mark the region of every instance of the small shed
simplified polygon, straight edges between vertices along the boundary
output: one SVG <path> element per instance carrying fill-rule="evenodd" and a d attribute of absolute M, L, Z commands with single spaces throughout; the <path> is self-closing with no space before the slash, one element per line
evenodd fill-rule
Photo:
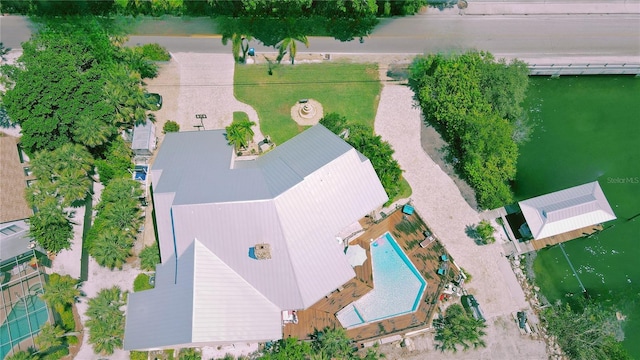
<path fill-rule="evenodd" d="M 155 130 L 156 128 L 154 123 L 148 119 L 144 124 L 140 124 L 135 126 L 133 132 L 133 137 L 131 147 L 134 155 L 151 156 L 156 147 L 157 139 L 155 135 Z"/>

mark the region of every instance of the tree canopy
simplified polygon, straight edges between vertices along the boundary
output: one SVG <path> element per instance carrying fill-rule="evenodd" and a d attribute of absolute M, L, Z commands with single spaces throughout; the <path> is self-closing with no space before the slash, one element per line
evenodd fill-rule
<path fill-rule="evenodd" d="M 121 291 L 119 287 L 114 287 L 100 290 L 96 297 L 89 299 L 86 315 L 89 319 L 86 322 L 86 326 L 89 327 L 89 343 L 93 345 L 93 349 L 97 353 L 110 355 L 117 349 L 122 347 L 123 343 L 125 319 L 122 307 L 126 305 L 126 293 Z"/>
<path fill-rule="evenodd" d="M 87 235 L 84 246 L 88 248 L 89 254 L 96 260 L 99 265 L 111 268 L 121 268 L 131 253 L 141 221 L 140 197 L 142 193 L 139 182 L 125 178 L 117 178 L 111 180 L 102 192 L 100 201 L 96 207 L 97 213 L 94 223 Z"/>
<path fill-rule="evenodd" d="M 225 128 L 226 132 L 226 136 L 229 144 L 233 145 L 236 150 L 244 148 L 252 141 L 254 134 L 252 127 L 256 125 L 255 122 L 248 120 L 238 120 L 240 121 L 235 121 L 230 125 Z"/>
<path fill-rule="evenodd" d="M 160 254 L 158 244 L 154 243 L 153 245 L 147 246 L 140 251 L 139 257 L 141 262 L 140 266 L 142 270 L 151 271 L 155 271 L 156 265 L 160 263 Z"/>
<path fill-rule="evenodd" d="M 440 343 L 435 346 L 443 352 L 448 351 L 457 352 L 459 345 L 466 351 L 470 348 L 485 347 L 486 345 L 482 338 L 485 334 L 484 329 L 486 325 L 483 320 L 476 319 L 469 314 L 460 304 L 452 304 L 446 310 L 444 318 L 440 320 L 440 324 L 437 328 L 435 339 Z"/>
<path fill-rule="evenodd" d="M 19 124 L 22 130 L 21 144 L 29 154 L 44 150 L 53 150 L 67 143 L 76 142 L 74 131 L 78 120 L 88 118 L 106 121 L 113 112 L 103 100 L 103 92 L 104 82 L 101 71 L 98 67 L 99 61 L 92 52 L 91 46 L 87 42 L 86 35 L 80 36 L 76 33 L 63 34 L 61 28 L 46 27 L 23 44 L 23 53 L 17 61 L 20 66 L 7 73 L 13 86 L 7 90 L 3 98 L 3 103 L 12 122 Z"/>
<path fill-rule="evenodd" d="M 552 306 L 545 308 L 542 313 L 542 318 L 549 334 L 555 337 L 563 352 L 571 359 L 592 359 L 596 360 L 617 359 L 621 360 L 632 359 L 620 343 L 624 337 L 620 323 L 616 318 L 614 311 L 590 300 L 583 300 L 576 303 L 572 306 L 568 304 L 559 302 Z"/>
<path fill-rule="evenodd" d="M 334 113 L 328 113 L 320 121 L 321 124 L 337 135 L 342 137 L 344 140 L 369 159 L 385 190 L 390 200 L 394 199 L 400 192 L 400 180 L 402 176 L 402 171 L 398 163 L 393 157 L 394 151 L 389 143 L 385 141 L 379 136 L 374 134 L 372 129 L 366 126 L 350 123 L 346 118 Z"/>
<path fill-rule="evenodd" d="M 77 301 L 81 294 L 79 287 L 79 281 L 68 275 L 62 275 L 55 273 L 50 275 L 48 280 L 44 287 L 44 291 L 42 298 L 54 309 L 60 313 L 63 309 L 70 306 Z"/>
<path fill-rule="evenodd" d="M 151 102 L 145 95 L 142 78 L 157 76 L 157 65 L 148 59 L 143 47 L 128 48 L 122 47 L 122 32 L 106 19 L 88 16 L 39 19 L 41 29 L 23 44 L 23 54 L 18 58 L 16 66 L 2 66 L 2 72 L 8 83 L 8 89 L 1 99 L 8 118 L 22 128 L 21 144 L 30 155 L 43 150 L 54 150 L 68 143 L 83 144 L 95 155 L 100 155 L 100 150 L 116 136 L 122 128 L 146 121 L 147 111 L 152 109 Z"/>
<path fill-rule="evenodd" d="M 321 330 L 316 330 L 311 334 L 312 342 L 307 342 L 301 341 L 293 337 L 279 340 L 273 343 L 271 347 L 267 348 L 259 359 L 264 360 L 283 360 L 298 359 L 302 360 L 325 359 L 358 360 L 356 359 L 374 360 L 379 359 L 385 356 L 378 353 L 376 348 L 371 348 L 362 356 L 358 354 L 358 350 L 353 341 L 347 337 L 345 330 L 341 328 L 333 328 L 327 327 Z"/>
<path fill-rule="evenodd" d="M 354 16 L 368 14 L 383 16 L 408 15 L 414 14 L 427 4 L 427 0 L 372 0 L 356 1 L 334 0 L 283 0 L 279 1 L 263 0 L 218 1 L 158 0 L 143 1 L 135 0 L 71 0 L 62 2 L 55 0 L 4 0 L 0 5 L 0 12 L 5 13 L 42 16 L 63 16 L 87 14 L 100 16 L 117 14 L 128 15 L 148 15 L 152 16 L 175 15 L 205 16 L 224 15 L 238 16 L 242 15 L 251 16 L 258 16 L 266 14 L 274 14 L 292 16 L 301 16 L 317 12 L 325 14 L 329 17 L 342 14 L 349 14 Z"/>
<path fill-rule="evenodd" d="M 423 111 L 425 121 L 434 127 L 448 144 L 448 157 L 455 167 L 475 190 L 479 206 L 483 208 L 494 208 L 513 202 L 513 195 L 508 183 L 515 178 L 519 142 L 526 140 L 529 130 L 522 104 L 524 100 L 528 83 L 528 69 L 522 61 L 513 61 L 508 64 L 503 60 L 496 61 L 491 54 L 483 52 L 468 52 L 463 54 L 446 56 L 441 54 L 417 57 L 410 68 L 410 84 Z"/>
<path fill-rule="evenodd" d="M 37 178 L 36 187 L 34 187 L 31 204 L 33 206 L 39 207 L 39 200 L 40 196 L 48 195 L 56 198 L 63 207 L 67 207 L 79 201 L 83 201 L 91 190 L 92 181 L 91 176 L 93 169 L 94 160 L 90 153 L 81 145 L 66 144 L 52 151 L 42 151 L 36 154 L 35 158 L 31 162 L 31 168 L 33 175 Z"/>

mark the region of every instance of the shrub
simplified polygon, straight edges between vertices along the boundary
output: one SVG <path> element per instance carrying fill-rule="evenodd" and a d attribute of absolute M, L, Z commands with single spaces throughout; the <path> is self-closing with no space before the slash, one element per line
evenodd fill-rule
<path fill-rule="evenodd" d="M 145 44 L 141 46 L 142 53 L 144 57 L 150 60 L 155 61 L 169 61 L 171 57 L 170 53 L 163 47 L 159 44 L 155 43 Z"/>
<path fill-rule="evenodd" d="M 346 128 L 348 134 L 344 140 L 369 159 L 385 190 L 389 198 L 387 205 L 391 204 L 400 192 L 400 185 L 402 177 L 402 171 L 398 163 L 393 157 L 394 151 L 389 143 L 385 141 L 379 136 L 374 134 L 373 130 L 367 126 L 355 124 L 348 122 L 346 118 L 334 113 L 329 113 L 320 120 L 320 123 L 335 134 L 341 136 Z"/>
<path fill-rule="evenodd" d="M 77 345 L 79 342 L 79 340 L 77 336 L 69 336 L 65 339 L 67 339 L 67 343 L 70 345 Z"/>
<path fill-rule="evenodd" d="M 71 306 L 66 306 L 60 313 L 60 318 L 63 328 L 67 331 L 74 331 L 76 326 L 74 317 L 73 312 Z"/>
<path fill-rule="evenodd" d="M 106 186 L 111 179 L 117 178 L 130 177 L 131 173 L 128 171 L 133 169 L 132 159 L 133 155 L 131 150 L 121 137 L 117 137 L 110 145 L 105 155 L 105 159 L 100 159 L 96 161 L 96 165 L 101 182 Z"/>
<path fill-rule="evenodd" d="M 47 353 L 39 359 L 46 360 L 57 360 L 61 359 L 69 354 L 69 352 L 68 348 L 64 347 L 57 349 L 57 350 L 50 353 Z"/>
<path fill-rule="evenodd" d="M 181 360 L 201 360 L 202 357 L 200 353 L 196 349 L 192 348 L 186 348 L 180 350 L 178 355 L 178 359 Z"/>
<path fill-rule="evenodd" d="M 495 231 L 495 230 L 488 220 L 482 220 L 476 227 L 476 231 L 481 240 L 484 244 L 490 244 L 495 242 L 495 239 L 493 235 Z"/>
<path fill-rule="evenodd" d="M 147 360 L 148 358 L 148 352 L 142 351 L 131 351 L 130 354 L 130 359 L 133 360 Z"/>
<path fill-rule="evenodd" d="M 160 258 L 159 251 L 157 243 L 153 245 L 145 247 L 140 253 L 139 256 L 141 263 L 141 269 L 148 271 L 154 271 L 156 266 L 156 265 L 160 263 Z"/>
<path fill-rule="evenodd" d="M 460 268 L 460 269 L 465 276 L 465 283 L 469 283 L 472 279 L 472 275 L 463 268 Z"/>
<path fill-rule="evenodd" d="M 410 67 L 410 84 L 425 115 L 425 121 L 434 127 L 447 143 L 447 150 L 456 169 L 475 191 L 479 208 L 496 208 L 513 202 L 513 195 L 508 183 L 515 179 L 518 154 L 518 141 L 525 141 L 529 127 L 522 104 L 525 98 L 528 81 L 528 71 L 525 63 L 515 60 L 508 64 L 504 60 L 496 61 L 491 54 L 483 52 L 468 52 L 464 54 L 448 56 L 439 54 L 416 58 Z"/>
<path fill-rule="evenodd" d="M 167 120 L 164 125 L 163 127 L 163 131 L 164 133 L 175 132 L 179 132 L 180 128 L 179 124 L 176 122 L 171 120 Z"/>
<path fill-rule="evenodd" d="M 145 290 L 152 289 L 153 287 L 149 282 L 150 277 L 147 275 L 143 273 L 141 273 L 134 279 L 134 283 L 133 288 L 134 288 L 134 292 L 144 291 Z"/>

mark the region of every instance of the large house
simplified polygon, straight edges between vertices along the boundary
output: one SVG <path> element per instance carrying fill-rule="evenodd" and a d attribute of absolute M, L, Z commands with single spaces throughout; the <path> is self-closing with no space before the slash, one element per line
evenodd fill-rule
<path fill-rule="evenodd" d="M 354 277 L 355 273 L 345 257 L 343 245 L 335 239 L 338 233 L 384 203 L 388 198 L 369 160 L 323 126 L 316 125 L 271 151 L 253 160 L 242 160 L 236 157 L 222 130 L 173 133 L 167 134 L 151 170 L 152 191 L 162 263 L 156 267 L 155 289 L 131 294 L 128 302 L 124 349 L 155 349 L 268 341 L 282 338 L 282 314 L 294 310 L 306 309 Z"/>

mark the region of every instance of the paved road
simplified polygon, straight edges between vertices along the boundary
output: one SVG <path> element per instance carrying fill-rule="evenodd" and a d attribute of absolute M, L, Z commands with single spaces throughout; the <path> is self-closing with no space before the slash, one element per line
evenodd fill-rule
<path fill-rule="evenodd" d="M 516 15 L 471 16 L 425 14 L 411 17 L 383 20 L 370 37 L 362 44 L 357 41 L 343 43 L 330 38 L 312 37 L 310 49 L 299 48 L 298 52 L 331 53 L 402 53 L 407 54 L 469 49 L 473 48 L 487 50 L 501 57 L 517 57 L 530 61 L 537 59 L 607 57 L 622 62 L 640 62 L 640 14 L 587 15 Z M 130 44 L 159 42 L 173 52 L 201 52 L 222 53 L 230 51 L 230 46 L 222 46 L 220 38 L 213 35 L 192 37 L 160 36 L 131 36 Z M 25 21 L 13 17 L 3 17 L 0 26 L 0 39 L 9 47 L 19 47 L 19 43 L 25 39 Z M 272 48 L 261 46 L 256 42 L 251 44 L 259 53 L 272 52 Z"/>
<path fill-rule="evenodd" d="M 550 15 L 546 16 L 515 16 L 483 17 L 449 16 L 431 17 L 419 16 L 383 22 L 363 44 L 356 41 L 344 43 L 329 38 L 311 37 L 309 50 L 299 46 L 299 52 L 327 53 L 418 53 L 471 49 L 475 48 L 489 51 L 502 57 L 517 57 L 525 59 L 548 58 L 584 58 L 605 56 L 618 59 L 624 62 L 640 62 L 640 15 L 579 15 L 567 16 Z M 159 42 L 173 51 L 212 52 L 221 52 L 230 51 L 229 47 L 222 46 L 220 39 L 213 37 L 188 37 L 131 36 L 131 43 Z M 251 44 L 258 53 L 273 52 L 273 48 L 261 47 L 257 42 Z"/>

